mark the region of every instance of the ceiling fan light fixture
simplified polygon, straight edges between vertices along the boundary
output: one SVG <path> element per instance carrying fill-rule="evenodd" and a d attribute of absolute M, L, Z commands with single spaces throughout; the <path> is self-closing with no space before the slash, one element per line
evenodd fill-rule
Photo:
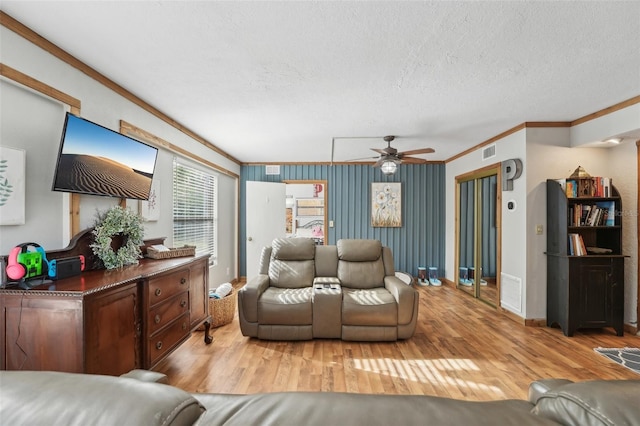
<path fill-rule="evenodd" d="M 382 172 L 386 175 L 391 175 L 395 173 L 397 169 L 397 165 L 395 161 L 391 160 L 386 160 L 381 164 L 380 168 Z"/>

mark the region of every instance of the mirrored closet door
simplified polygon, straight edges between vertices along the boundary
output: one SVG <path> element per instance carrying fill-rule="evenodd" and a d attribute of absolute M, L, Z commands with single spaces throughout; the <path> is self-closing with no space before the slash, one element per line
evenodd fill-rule
<path fill-rule="evenodd" d="M 499 168 L 493 167 L 481 170 L 457 178 L 457 254 L 456 258 L 457 278 L 456 284 L 459 289 L 494 306 L 499 306 L 499 223 L 499 182 L 498 178 Z"/>

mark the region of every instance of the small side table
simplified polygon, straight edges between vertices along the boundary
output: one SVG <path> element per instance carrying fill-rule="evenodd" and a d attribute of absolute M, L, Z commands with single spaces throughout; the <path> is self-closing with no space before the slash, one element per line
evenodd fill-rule
<path fill-rule="evenodd" d="M 342 297 L 341 285 L 332 283 L 328 284 L 316 283 L 313 287 L 313 324 L 312 329 L 314 338 L 341 338 L 342 323 L 341 319 Z"/>

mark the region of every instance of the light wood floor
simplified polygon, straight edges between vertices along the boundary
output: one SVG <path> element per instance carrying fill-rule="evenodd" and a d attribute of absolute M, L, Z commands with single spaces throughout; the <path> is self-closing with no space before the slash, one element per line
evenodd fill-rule
<path fill-rule="evenodd" d="M 293 342 L 265 341 L 243 337 L 240 333 L 237 316 L 232 323 L 213 330 L 214 342 L 210 345 L 203 344 L 203 332 L 195 332 L 190 339 L 158 366 L 157 371 L 167 374 L 171 384 L 190 392 L 247 393 L 284 391 L 338 391 L 359 393 L 424 394 L 470 400 L 526 399 L 529 382 L 542 378 L 565 378 L 577 381 L 599 379 L 640 379 L 639 375 L 595 353 L 593 347 L 640 347 L 640 337 L 628 334 L 618 338 L 612 329 L 578 331 L 572 338 L 565 337 L 558 328 L 526 327 L 483 303 L 448 285 L 440 287 L 421 287 L 418 325 L 414 337 L 408 340 L 389 343 L 367 343 L 320 340 Z"/>

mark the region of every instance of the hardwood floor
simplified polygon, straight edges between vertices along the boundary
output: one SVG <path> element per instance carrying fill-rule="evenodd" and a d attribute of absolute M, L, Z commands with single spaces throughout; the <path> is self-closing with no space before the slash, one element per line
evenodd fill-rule
<path fill-rule="evenodd" d="M 640 337 L 627 334 L 618 338 L 612 329 L 580 330 L 571 338 L 564 336 L 559 328 L 526 327 L 483 303 L 468 296 L 448 285 L 440 287 L 420 287 L 419 321 L 414 337 L 408 340 L 388 343 L 363 343 L 321 339 L 297 342 L 264 341 L 242 337 L 236 317 L 232 323 L 213 330 L 214 342 L 210 345 L 203 344 L 203 332 L 197 332 L 183 345 L 155 369 L 168 375 L 170 384 L 191 392 L 246 393 L 285 391 L 336 391 L 360 393 L 423 394 L 470 400 L 526 399 L 529 382 L 542 378 L 565 378 L 577 381 L 599 379 L 640 379 L 639 375 L 595 353 L 594 347 L 640 347 Z"/>

